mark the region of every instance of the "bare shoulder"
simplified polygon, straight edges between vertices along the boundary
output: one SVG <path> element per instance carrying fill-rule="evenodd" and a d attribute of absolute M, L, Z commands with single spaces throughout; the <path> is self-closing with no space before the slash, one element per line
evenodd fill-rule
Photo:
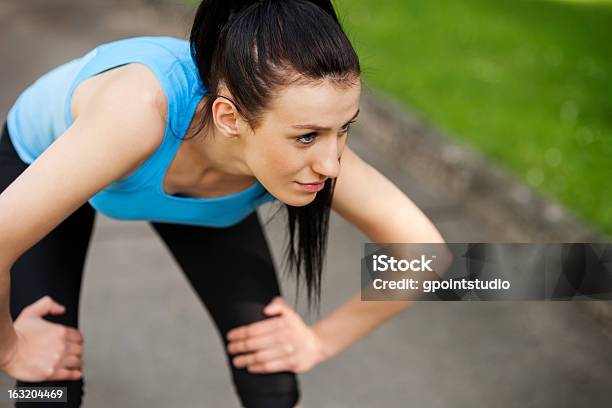
<path fill-rule="evenodd" d="M 129 122 L 133 122 L 143 127 L 143 131 L 152 131 L 159 130 L 160 125 L 165 125 L 167 110 L 167 98 L 160 83 L 153 72 L 143 64 L 132 63 L 109 70 L 89 78 L 78 85 L 73 94 L 71 107 L 72 115 L 75 120 L 81 116 L 102 115 L 118 116 Z"/>
<path fill-rule="evenodd" d="M 164 117 L 167 110 L 167 99 L 162 87 L 155 75 L 148 67 L 139 63 L 131 63 L 111 69 L 91 77 L 80 83 L 74 91 L 72 99 L 72 112 L 74 120 L 90 104 L 102 96 L 109 98 L 126 98 L 125 103 L 131 100 L 145 103 L 150 106 L 152 101 L 154 106 Z"/>
<path fill-rule="evenodd" d="M 116 137 L 117 149 L 135 149 L 134 154 L 141 157 L 138 163 L 142 163 L 148 157 L 159 147 L 165 133 L 167 110 L 167 98 L 160 83 L 153 72 L 143 64 L 133 63 L 108 70 L 85 80 L 77 86 L 73 94 L 71 108 L 72 115 L 75 121 L 85 123 L 98 131 L 102 129 L 107 133 L 109 138 L 113 138 L 111 134 L 120 135 L 129 135 L 129 137 Z"/>

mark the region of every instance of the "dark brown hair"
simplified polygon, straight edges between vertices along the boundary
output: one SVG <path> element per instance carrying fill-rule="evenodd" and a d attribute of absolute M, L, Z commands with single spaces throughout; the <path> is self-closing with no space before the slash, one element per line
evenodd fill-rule
<path fill-rule="evenodd" d="M 358 57 L 340 24 L 330 0 L 262 0 L 256 1 L 204 0 L 197 9 L 190 37 L 192 55 L 209 96 L 204 104 L 203 128 L 212 126 L 212 105 L 222 85 L 227 89 L 238 111 L 253 129 L 257 127 L 263 113 L 279 88 L 294 83 L 314 83 L 329 78 L 339 85 L 349 85 L 359 78 L 361 71 Z M 320 303 L 321 277 L 325 254 L 331 204 L 335 180 L 328 179 L 324 187 L 310 204 L 300 207 L 287 205 L 289 241 L 284 254 L 291 270 L 295 270 L 298 291 L 302 272 L 306 281 L 308 304 L 312 305 L 313 297 L 318 307 Z"/>

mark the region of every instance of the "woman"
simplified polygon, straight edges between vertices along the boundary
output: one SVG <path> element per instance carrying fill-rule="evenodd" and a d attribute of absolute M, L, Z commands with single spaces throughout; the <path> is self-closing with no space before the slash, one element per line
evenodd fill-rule
<path fill-rule="evenodd" d="M 293 407 L 299 402 L 298 374 L 337 354 L 407 306 L 408 302 L 361 302 L 358 294 L 329 316 L 309 327 L 281 297 L 273 264 L 255 209 L 265 202 L 277 200 L 287 208 L 289 235 L 287 258 L 298 278 L 304 277 L 309 301 L 318 301 L 330 208 L 351 222 L 375 242 L 442 242 L 439 232 L 400 190 L 346 147 L 347 132 L 359 113 L 360 69 L 357 55 L 343 32 L 330 1 L 241 1 L 205 0 L 197 10 L 189 42 L 166 37 L 138 37 L 105 44 L 43 76 L 21 95 L 11 110 L 0 141 L 0 368 L 23 385 L 68 386 L 68 407 L 82 404 L 83 336 L 78 330 L 78 305 L 83 266 L 96 210 L 118 219 L 151 221 L 210 313 L 224 342 L 236 391 L 244 407 Z"/>

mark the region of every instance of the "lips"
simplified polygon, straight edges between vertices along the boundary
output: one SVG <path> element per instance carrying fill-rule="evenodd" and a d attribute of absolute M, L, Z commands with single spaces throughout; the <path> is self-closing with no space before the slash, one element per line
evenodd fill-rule
<path fill-rule="evenodd" d="M 308 192 L 317 192 L 323 189 L 325 185 L 325 181 L 320 181 L 322 182 L 310 183 L 306 183 L 296 182 L 302 189 Z"/>
<path fill-rule="evenodd" d="M 297 183 L 304 185 L 318 185 L 325 182 L 325 180 L 323 181 L 309 182 L 305 183 L 299 182 Z"/>

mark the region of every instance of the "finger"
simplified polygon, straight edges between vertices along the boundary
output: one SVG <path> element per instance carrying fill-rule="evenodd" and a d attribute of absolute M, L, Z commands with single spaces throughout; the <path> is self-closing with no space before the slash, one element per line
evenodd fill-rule
<path fill-rule="evenodd" d="M 56 315 L 63 314 L 65 311 L 65 306 L 54 301 L 49 309 L 48 314 Z"/>
<path fill-rule="evenodd" d="M 280 304 L 280 301 L 283 299 L 279 296 L 275 296 L 268 304 L 267 307 L 272 306 L 270 305 Z"/>
<path fill-rule="evenodd" d="M 284 371 L 292 371 L 294 365 L 293 358 L 287 357 L 284 358 L 257 364 L 247 367 L 248 371 L 254 373 L 268 373 Z"/>
<path fill-rule="evenodd" d="M 270 318 L 247 325 L 232 329 L 227 333 L 226 338 L 231 341 L 236 340 L 244 339 L 248 337 L 261 335 L 273 332 L 277 330 L 282 327 L 282 318 L 278 317 L 279 318 Z"/>
<path fill-rule="evenodd" d="M 276 304 L 272 304 L 263 309 L 264 314 L 269 315 L 281 315 L 284 311 L 282 305 Z"/>
<path fill-rule="evenodd" d="M 281 359 L 293 353 L 293 346 L 289 345 L 285 345 L 281 347 L 281 346 L 263 350 L 253 353 L 237 356 L 232 361 L 235 366 L 239 368 L 247 366 L 262 364 L 267 362 Z"/>
<path fill-rule="evenodd" d="M 238 340 L 233 341 L 228 344 L 227 350 L 230 354 L 243 353 L 255 351 L 265 348 L 277 345 L 278 343 L 278 336 L 274 335 L 263 335 L 256 337 L 250 337 L 246 339 Z"/>
<path fill-rule="evenodd" d="M 62 358 L 60 362 L 59 367 L 69 369 L 81 369 L 83 365 L 83 359 L 74 355 L 67 355 Z"/>
<path fill-rule="evenodd" d="M 82 378 L 82 371 L 77 369 L 78 370 L 73 370 L 65 368 L 61 368 L 54 371 L 53 374 L 47 379 L 52 381 L 63 380 L 77 380 Z"/>
<path fill-rule="evenodd" d="M 67 327 L 66 337 L 67 341 L 79 344 L 83 343 L 84 339 L 82 335 L 79 330 L 75 329 L 76 328 Z"/>
<path fill-rule="evenodd" d="M 271 304 L 264 309 L 264 314 L 271 316 L 287 317 L 297 314 L 293 308 L 284 301 L 278 301 L 277 303 Z"/>
<path fill-rule="evenodd" d="M 282 297 L 276 297 L 264 308 L 263 312 L 266 314 L 274 314 L 283 313 L 288 308 L 288 304 L 284 301 Z"/>
<path fill-rule="evenodd" d="M 291 307 L 287 301 L 282 297 L 281 298 L 280 296 L 275 299 L 277 303 L 278 303 L 283 306 L 291 309 Z"/>
<path fill-rule="evenodd" d="M 77 343 L 74 343 L 70 342 L 72 343 L 67 343 L 66 354 L 69 355 L 74 355 L 80 357 L 83 355 L 84 350 L 83 346 Z"/>
<path fill-rule="evenodd" d="M 49 296 L 44 296 L 35 302 L 28 306 L 24 308 L 21 314 L 25 316 L 36 317 L 40 317 L 44 316 L 48 314 L 60 314 L 65 311 L 65 307 L 62 305 L 56 302 Z"/>

